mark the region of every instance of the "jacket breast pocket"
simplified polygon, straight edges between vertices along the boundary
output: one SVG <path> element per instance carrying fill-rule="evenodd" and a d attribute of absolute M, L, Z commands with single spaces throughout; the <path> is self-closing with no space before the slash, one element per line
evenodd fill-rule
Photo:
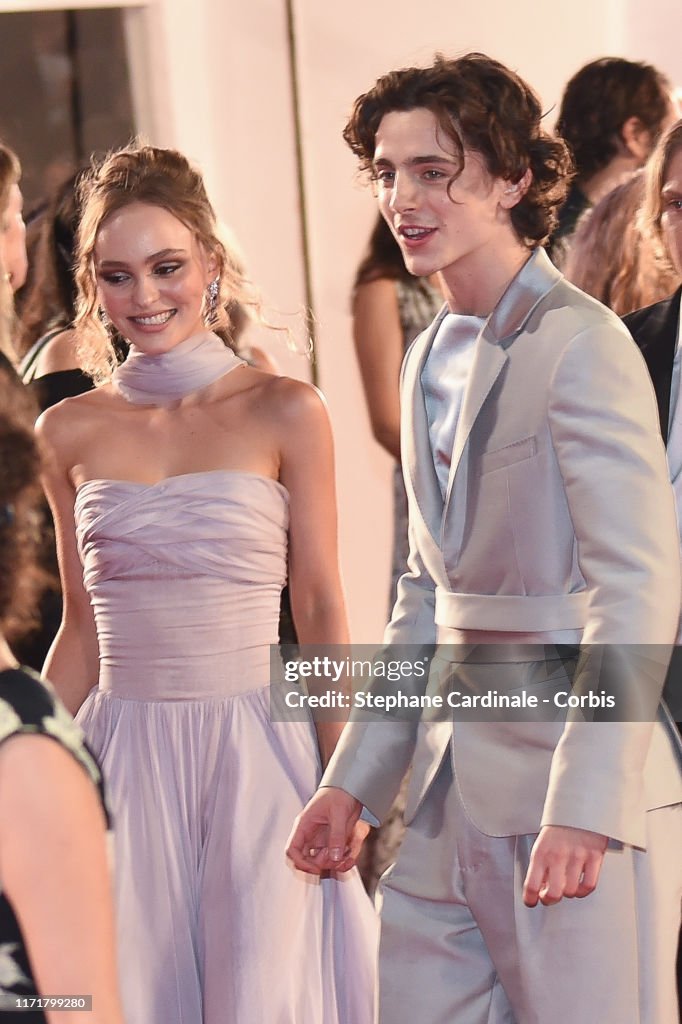
<path fill-rule="evenodd" d="M 532 458 L 537 454 L 537 440 L 534 435 L 511 443 L 502 447 L 482 454 L 480 460 L 480 468 L 481 474 L 492 472 Z"/>

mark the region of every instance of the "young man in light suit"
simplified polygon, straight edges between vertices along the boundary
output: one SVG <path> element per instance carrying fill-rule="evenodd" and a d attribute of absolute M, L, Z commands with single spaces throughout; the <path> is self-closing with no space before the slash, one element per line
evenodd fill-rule
<path fill-rule="evenodd" d="M 350 867 L 363 808 L 378 821 L 387 812 L 410 760 L 414 764 L 406 808 L 407 835 L 397 863 L 383 881 L 379 1016 L 382 1024 L 675 1024 L 673 964 L 679 914 L 682 776 L 670 724 L 649 711 L 660 693 L 680 609 L 680 566 L 674 509 L 651 384 L 637 349 L 615 315 L 565 282 L 541 249 L 564 193 L 568 164 L 563 144 L 541 131 L 541 104 L 519 77 L 485 55 L 473 55 L 387 75 L 357 101 L 344 136 L 376 181 L 381 208 L 414 275 L 441 274 L 448 306 L 407 353 L 402 382 L 402 446 L 410 515 L 411 554 L 385 640 L 388 645 L 453 645 L 455 677 L 481 687 L 524 688 L 551 698 L 571 681 L 577 695 L 599 687 L 607 677 L 643 708 L 620 715 L 630 721 L 501 721 L 360 719 L 348 725 L 317 792 L 296 823 L 288 851 L 297 867 L 312 872 Z M 571 643 L 581 649 L 575 664 L 565 654 Z"/>

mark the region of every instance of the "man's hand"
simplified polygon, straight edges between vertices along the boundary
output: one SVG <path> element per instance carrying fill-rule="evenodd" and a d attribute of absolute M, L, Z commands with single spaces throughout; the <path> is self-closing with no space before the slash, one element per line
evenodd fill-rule
<path fill-rule="evenodd" d="M 320 874 L 325 871 L 346 872 L 354 865 L 370 826 L 358 820 L 363 806 L 358 800 L 343 790 L 335 787 L 325 787 L 316 792 L 296 820 L 287 844 L 287 855 L 298 869 L 313 874 Z"/>
<path fill-rule="evenodd" d="M 550 825 L 543 827 L 534 843 L 523 891 L 524 904 L 534 908 L 539 901 L 546 906 L 554 905 L 564 898 L 582 898 L 589 895 L 596 887 L 608 840 L 606 836 L 590 831 L 568 827 Z"/>

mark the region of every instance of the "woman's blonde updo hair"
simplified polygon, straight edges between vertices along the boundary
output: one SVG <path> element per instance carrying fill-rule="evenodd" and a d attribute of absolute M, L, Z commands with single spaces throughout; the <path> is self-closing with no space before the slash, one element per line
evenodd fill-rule
<path fill-rule="evenodd" d="M 107 383 L 117 362 L 115 349 L 99 313 L 94 262 L 94 251 L 99 230 L 111 215 L 133 202 L 147 203 L 167 210 L 190 230 L 207 255 L 215 261 L 219 278 L 219 291 L 215 305 L 204 310 L 211 329 L 229 333 L 232 325 L 228 309 L 234 302 L 259 309 L 259 302 L 243 271 L 239 258 L 219 239 L 215 214 L 207 195 L 201 175 L 179 151 L 134 142 L 111 153 L 82 178 L 79 188 L 81 215 L 77 238 L 76 277 L 78 292 L 75 322 L 77 357 L 82 368 L 98 384 Z"/>

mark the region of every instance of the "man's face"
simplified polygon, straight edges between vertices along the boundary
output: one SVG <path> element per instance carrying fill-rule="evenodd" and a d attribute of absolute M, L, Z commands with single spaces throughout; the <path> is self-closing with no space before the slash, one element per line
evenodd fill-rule
<path fill-rule="evenodd" d="M 682 148 L 678 148 L 668 162 L 662 190 L 662 209 L 661 226 L 664 240 L 672 262 L 678 275 L 682 278 Z"/>
<path fill-rule="evenodd" d="M 446 283 L 455 287 L 459 274 L 474 273 L 492 259 L 499 240 L 513 231 L 509 220 L 510 195 L 514 190 L 509 183 L 490 176 L 479 153 L 465 149 L 463 169 L 455 181 L 451 180 L 461 166 L 451 142 L 439 127 L 434 114 L 425 108 L 387 113 L 379 123 L 373 164 L 380 209 L 399 244 L 408 270 L 416 276 L 428 276 L 440 271 Z"/>

